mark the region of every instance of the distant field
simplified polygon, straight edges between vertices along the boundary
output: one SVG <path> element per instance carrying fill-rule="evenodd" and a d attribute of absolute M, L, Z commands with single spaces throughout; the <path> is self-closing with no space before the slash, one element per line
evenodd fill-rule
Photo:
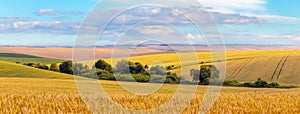
<path fill-rule="evenodd" d="M 41 48 L 37 47 L 0 47 L 0 53 L 16 53 L 32 55 L 49 58 L 55 58 L 67 60 L 71 60 L 72 58 L 73 48 L 68 48 L 56 47 L 58 48 L 50 47 Z M 153 45 L 155 46 L 145 46 L 134 48 L 131 46 L 126 46 L 115 48 L 118 49 L 118 55 L 121 56 L 125 56 L 127 53 L 132 51 L 131 55 L 133 56 L 154 54 L 161 53 L 173 53 L 174 51 L 181 52 L 186 52 L 191 51 L 190 48 L 195 48 L 195 51 L 200 52 L 208 52 L 209 48 L 206 46 L 171 46 L 172 47 L 166 46 L 157 46 Z M 229 51 L 250 51 L 269 50 L 300 50 L 300 46 L 226 46 L 226 50 Z M 102 58 L 106 59 L 111 58 L 111 54 L 113 53 L 114 48 L 112 47 L 104 47 L 102 48 L 95 48 L 95 59 L 99 59 Z"/>
<path fill-rule="evenodd" d="M 226 72 L 226 79 L 237 80 L 241 82 L 255 81 L 258 77 L 271 82 L 278 82 L 283 85 L 289 85 L 300 86 L 300 70 L 296 69 L 300 67 L 300 50 L 269 50 L 259 51 L 232 51 L 226 52 L 227 57 L 226 58 L 227 69 Z M 181 61 L 178 55 L 173 53 L 167 53 L 165 54 L 156 54 L 137 56 L 133 56 L 129 58 L 130 61 L 139 62 L 143 64 L 151 65 L 157 62 L 161 62 L 163 66 L 171 65 L 175 65 L 175 69 L 171 71 L 180 74 Z M 25 63 L 32 62 L 46 64 L 56 63 L 60 63 L 64 60 L 46 58 L 28 55 L 18 54 L 0 53 L 0 61 L 6 61 L 14 63 L 17 62 L 21 62 Z M 211 57 L 210 52 L 199 52 L 195 53 L 198 58 L 198 63 L 203 62 L 206 64 L 211 64 Z M 187 59 L 186 64 L 189 66 L 197 66 L 189 64 L 189 57 L 194 57 L 193 53 L 187 52 L 183 52 L 179 54 Z M 114 58 L 115 62 L 125 58 Z M 111 59 L 105 59 L 110 63 L 111 63 Z M 91 67 L 94 62 L 90 62 Z M 219 61 L 224 61 L 223 59 Z M 215 63 L 218 64 L 218 62 Z"/>
<path fill-rule="evenodd" d="M 27 63 L 36 63 L 47 64 L 56 63 L 60 63 L 64 60 L 57 59 L 47 58 L 35 56 L 22 54 L 8 53 L 0 53 L 0 61 L 4 61 L 16 63 L 16 62 Z"/>
<path fill-rule="evenodd" d="M 300 70 L 297 69 L 300 68 L 300 50 L 269 50 L 259 51 L 255 51 L 230 51 L 226 52 L 226 65 L 227 68 L 226 73 L 226 79 L 232 79 L 237 80 L 241 82 L 254 81 L 258 79 L 256 78 L 261 78 L 265 80 L 274 82 L 278 82 L 283 85 L 295 85 L 300 86 Z M 181 63 L 180 58 L 175 53 L 170 53 L 168 54 L 158 54 L 139 56 L 134 56 L 129 58 L 129 60 L 137 62 L 141 62 L 143 64 L 151 65 L 156 62 L 160 62 L 165 66 L 170 65 L 174 65 L 178 69 L 171 70 L 180 75 L 180 71 Z M 197 52 L 198 62 L 205 62 L 205 64 L 210 64 L 211 58 L 210 52 Z M 190 57 L 194 54 L 186 52 L 187 53 L 179 53 L 183 56 Z M 124 58 L 117 58 L 113 61 L 118 61 Z M 189 65 L 189 61 L 183 61 Z M 110 59 L 106 60 L 111 63 Z M 189 66 L 195 66 L 194 64 Z M 224 61 L 223 59 L 219 61 Z M 215 63 L 218 64 L 218 61 Z"/>
<path fill-rule="evenodd" d="M 67 60 L 72 60 L 73 48 L 41 48 L 23 47 L 0 47 L 0 53 L 16 53 L 32 55 L 41 57 L 52 58 L 62 59 Z M 113 51 L 113 48 L 96 48 L 95 51 L 95 57 L 96 59 L 103 58 L 110 58 Z M 168 51 L 157 49 L 152 49 L 141 47 L 142 48 L 134 49 L 133 55 L 154 54 L 157 53 L 164 53 L 168 52 Z M 117 55 L 123 56 L 127 54 L 127 52 L 133 51 L 132 50 L 132 49 L 128 47 L 123 47 L 125 48 L 118 48 L 121 52 Z M 89 49 L 89 51 L 92 51 L 92 49 Z"/>

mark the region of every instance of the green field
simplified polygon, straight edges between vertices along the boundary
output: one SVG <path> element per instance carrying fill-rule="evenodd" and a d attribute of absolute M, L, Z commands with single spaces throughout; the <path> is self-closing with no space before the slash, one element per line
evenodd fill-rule
<path fill-rule="evenodd" d="M 57 79 L 72 79 L 74 78 L 70 75 L 63 74 L 61 73 L 44 70 L 31 67 L 23 65 L 16 64 L 14 63 L 4 62 L 0 61 L 0 73 L 1 71 L 0 77 L 14 77 L 23 78 L 40 78 Z"/>
<path fill-rule="evenodd" d="M 47 64 L 56 63 L 60 63 L 64 60 L 57 59 L 54 59 L 41 57 L 29 55 L 22 54 L 8 53 L 0 53 L 0 61 L 4 61 L 16 63 L 16 62 L 27 63 L 36 63 Z"/>

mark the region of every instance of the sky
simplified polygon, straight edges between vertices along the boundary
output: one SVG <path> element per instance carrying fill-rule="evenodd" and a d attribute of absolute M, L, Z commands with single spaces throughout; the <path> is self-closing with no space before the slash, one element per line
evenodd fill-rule
<path fill-rule="evenodd" d="M 131 8 L 118 15 L 108 24 L 98 45 L 110 45 L 119 42 L 126 44 L 135 44 L 142 41 L 153 38 L 165 38 L 162 41 L 169 43 L 182 43 L 186 39 L 194 44 L 205 44 L 205 40 L 201 34 L 189 23 L 187 19 L 183 18 L 184 15 L 195 16 L 200 20 L 203 19 L 200 14 L 203 10 L 211 15 L 223 38 L 225 44 L 245 44 L 268 45 L 300 45 L 300 13 L 299 0 L 228 0 L 224 1 L 214 0 L 197 0 L 201 5 L 201 7 L 196 4 L 189 3 L 185 6 L 186 0 L 165 0 L 170 3 L 170 9 L 156 6 L 147 6 Z M 76 38 L 78 30 L 82 27 L 82 23 L 90 12 L 94 10 L 99 10 L 99 14 L 94 20 L 90 21 L 87 27 L 88 34 L 93 35 L 99 34 L 99 31 L 93 31 L 97 24 L 101 23 L 101 16 L 119 11 L 118 9 L 125 6 L 132 0 L 112 0 L 106 2 L 95 0 L 5 0 L 1 0 L 0 9 L 0 45 L 4 46 L 11 45 L 34 46 L 72 46 Z M 150 20 L 160 20 L 161 23 L 147 22 Z M 183 11 L 181 16 L 173 11 Z M 153 0 L 155 3 L 161 0 Z M 214 35 L 213 33 L 206 35 L 208 36 Z"/>

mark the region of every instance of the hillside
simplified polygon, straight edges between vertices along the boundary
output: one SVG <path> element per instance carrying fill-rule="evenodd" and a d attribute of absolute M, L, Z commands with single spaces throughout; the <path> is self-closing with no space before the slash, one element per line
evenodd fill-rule
<path fill-rule="evenodd" d="M 47 58 L 35 56 L 23 54 L 7 53 L 0 53 L 0 61 L 4 61 L 16 63 L 16 62 L 27 63 L 31 63 L 29 62 L 35 63 L 48 64 L 55 63 L 59 63 L 63 61 L 64 60 L 57 59 Z"/>
<path fill-rule="evenodd" d="M 300 86 L 300 72 L 298 69 L 300 66 L 300 50 L 266 50 L 264 51 L 236 51 L 226 52 L 227 57 L 226 58 L 227 69 L 226 72 L 226 79 L 237 80 L 241 82 L 256 81 L 258 77 L 271 82 L 278 82 L 283 85 L 293 85 Z M 14 62 L 14 63 L 0 62 L 0 68 L 1 74 L 10 75 L 5 77 L 41 77 L 40 73 L 43 74 L 47 77 L 57 78 L 64 74 L 42 70 L 15 64 L 15 61 L 26 62 L 38 62 L 46 64 L 55 63 L 63 60 L 52 59 L 33 56 L 20 54 L 0 54 L 0 61 Z M 143 64 L 151 65 L 156 62 L 161 62 L 164 66 L 171 65 L 175 65 L 175 69 L 171 71 L 180 74 L 180 60 L 176 54 L 168 53 L 166 54 L 156 54 L 139 56 L 135 56 L 129 57 L 130 61 L 139 62 Z M 211 61 L 209 52 L 197 52 L 198 62 L 205 62 L 205 64 L 210 64 Z M 192 56 L 192 53 L 180 53 L 186 57 Z M 124 58 L 116 58 L 116 60 L 120 60 Z M 107 61 L 111 63 L 111 59 L 105 61 Z"/>
<path fill-rule="evenodd" d="M 297 69 L 300 67 L 300 50 L 266 50 L 262 51 L 232 51 L 226 52 L 227 57 L 226 58 L 226 79 L 237 80 L 241 82 L 256 81 L 258 77 L 271 82 L 278 82 L 283 85 L 295 85 L 299 86 L 300 78 L 300 70 Z M 150 65 L 156 62 L 161 62 L 164 66 L 169 65 L 174 65 L 178 69 L 171 70 L 180 75 L 180 59 L 177 54 L 157 54 L 151 55 L 137 56 L 129 57 L 130 61 L 140 62 L 144 64 Z M 197 52 L 198 62 L 203 62 L 206 64 L 211 64 L 210 52 Z M 193 53 L 181 53 L 181 57 L 186 57 L 193 56 Z M 115 62 L 122 59 L 123 58 L 116 58 Z M 190 61 L 185 61 L 187 65 Z M 111 59 L 106 61 L 111 62 Z M 198 64 L 199 67 L 202 64 Z M 194 64 L 189 66 L 195 66 Z M 220 59 L 219 59 L 221 61 L 225 61 Z"/>
<path fill-rule="evenodd" d="M 40 78 L 57 79 L 73 79 L 73 76 L 71 75 L 64 74 L 50 71 L 44 70 L 39 69 L 26 66 L 22 65 L 20 65 L 13 63 L 6 62 L 0 61 L 0 77 L 11 77 L 28 78 Z"/>

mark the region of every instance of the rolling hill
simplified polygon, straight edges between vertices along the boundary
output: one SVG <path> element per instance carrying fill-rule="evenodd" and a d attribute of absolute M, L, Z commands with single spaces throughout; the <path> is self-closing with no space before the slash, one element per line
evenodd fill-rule
<path fill-rule="evenodd" d="M 56 79 L 73 79 L 73 76 L 71 75 L 64 74 L 50 71 L 44 70 L 39 69 L 26 66 L 13 63 L 6 62 L 0 61 L 0 77 L 8 77 L 25 78 L 39 78 Z"/>
<path fill-rule="evenodd" d="M 226 52 L 226 79 L 237 80 L 241 82 L 255 81 L 259 78 L 272 82 L 278 82 L 283 85 L 293 85 L 300 86 L 300 70 L 298 70 L 300 66 L 300 50 L 265 50 L 263 51 L 232 51 Z M 156 62 L 161 62 L 164 66 L 169 65 L 174 65 L 178 69 L 171 70 L 176 73 L 180 75 L 180 59 L 177 54 L 171 53 L 166 54 L 159 54 L 139 56 L 133 56 L 129 58 L 130 61 L 139 62 L 143 64 L 151 65 Z M 197 52 L 198 61 L 199 63 L 204 62 L 204 64 L 211 64 L 211 58 L 210 52 Z M 183 53 L 182 56 L 193 56 L 193 54 L 189 53 Z M 125 58 L 116 58 L 115 62 L 116 61 L 120 60 Z M 111 63 L 111 60 L 107 60 L 107 61 Z M 190 66 L 196 66 L 194 65 L 187 65 Z M 190 61 L 184 61 L 188 63 Z M 220 61 L 225 61 L 223 60 L 220 59 Z M 203 64 L 198 64 L 199 66 Z M 218 62 L 215 63 L 218 64 Z"/>
<path fill-rule="evenodd" d="M 236 80 L 241 82 L 256 81 L 258 77 L 271 82 L 278 82 L 283 85 L 293 85 L 300 86 L 300 70 L 297 69 L 300 67 L 300 50 L 265 50 L 263 51 L 234 51 L 226 52 L 227 57 L 226 58 L 226 79 Z M 53 78 L 62 77 L 59 75 L 66 75 L 64 74 L 41 70 L 11 63 L 7 63 L 10 62 L 14 62 L 18 61 L 23 62 L 38 62 L 46 64 L 61 62 L 62 60 L 43 58 L 34 56 L 18 54 L 0 54 L 0 61 L 7 61 L 9 62 L 0 62 L 0 68 L 1 74 L 10 75 L 9 77 L 39 77 L 43 76 L 47 77 L 49 76 Z M 129 58 L 130 61 L 139 62 L 143 64 L 151 65 L 156 62 L 161 62 L 164 66 L 171 65 L 175 65 L 175 69 L 171 71 L 180 74 L 180 59 L 177 54 L 171 53 L 166 54 L 157 54 L 138 56 L 133 56 Z M 205 62 L 205 64 L 210 64 L 211 61 L 210 56 L 210 52 L 197 52 L 198 62 Z M 186 56 L 191 56 L 191 53 L 186 52 L 181 55 Z M 115 58 L 116 61 L 120 60 L 125 58 Z M 106 59 L 107 62 L 111 63 L 111 59 Z M 198 64 L 199 66 L 203 64 Z"/>
<path fill-rule="evenodd" d="M 16 63 L 16 62 L 27 63 L 31 63 L 29 62 L 35 63 L 48 64 L 55 63 L 59 63 L 63 61 L 64 60 L 57 59 L 47 58 L 35 56 L 23 54 L 7 53 L 0 53 L 0 61 L 4 61 Z"/>

